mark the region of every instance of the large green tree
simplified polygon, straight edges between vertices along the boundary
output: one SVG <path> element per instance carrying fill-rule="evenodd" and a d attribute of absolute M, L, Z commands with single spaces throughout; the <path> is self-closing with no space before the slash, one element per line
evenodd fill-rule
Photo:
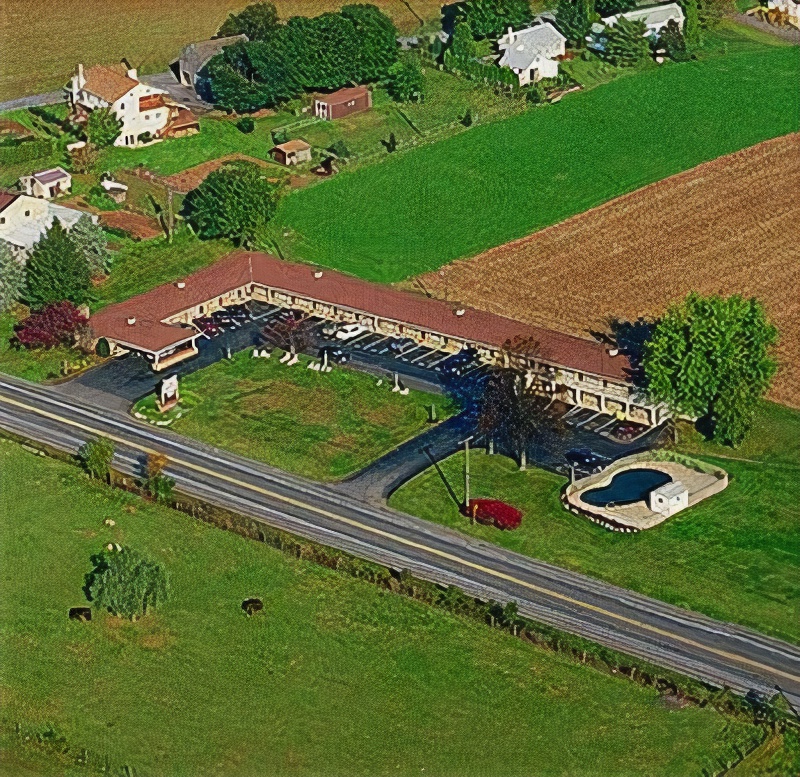
<path fill-rule="evenodd" d="M 77 247 L 59 221 L 56 219 L 40 240 L 34 245 L 26 265 L 27 280 L 26 299 L 34 308 L 48 303 L 68 300 L 76 304 L 81 304 L 87 301 L 91 284 L 91 271 L 86 257 Z"/>
<path fill-rule="evenodd" d="M 672 306 L 656 326 L 644 349 L 643 364 L 648 390 L 655 401 L 664 401 L 678 412 L 702 418 L 710 424 L 714 439 L 726 444 L 737 445 L 742 442 L 751 424 L 757 402 L 766 393 L 776 369 L 772 349 L 777 339 L 777 330 L 768 320 L 761 302 L 753 298 L 711 296 L 706 298 L 692 292 L 682 303 Z"/>
<path fill-rule="evenodd" d="M 13 304 L 21 299 L 25 286 L 25 265 L 14 256 L 8 243 L 0 239 L 0 314 L 8 310 Z"/>
<path fill-rule="evenodd" d="M 218 31 L 218 37 L 245 34 L 250 41 L 267 40 L 278 26 L 279 19 L 277 11 L 273 3 L 269 2 L 258 2 L 247 6 L 239 13 L 229 15 Z"/>
<path fill-rule="evenodd" d="M 85 128 L 85 133 L 89 143 L 98 148 L 106 147 L 112 145 L 120 134 L 122 126 L 121 122 L 110 108 L 97 108 L 90 113 L 87 120 Z"/>
<path fill-rule="evenodd" d="M 123 547 L 119 549 L 107 549 L 92 557 L 93 569 L 87 577 L 86 589 L 91 601 L 115 615 L 133 620 L 144 615 L 167 598 L 168 586 L 166 574 L 161 566 L 132 548 Z"/>
<path fill-rule="evenodd" d="M 579 47 L 584 46 L 585 37 L 589 31 L 595 14 L 594 5 L 594 0 L 558 0 L 556 10 L 556 26 L 567 39 L 570 46 Z"/>
<path fill-rule="evenodd" d="M 106 234 L 101 226 L 95 223 L 88 214 L 83 214 L 68 233 L 71 241 L 86 260 L 93 276 L 102 275 L 110 270 L 111 255 L 108 249 Z"/>
<path fill-rule="evenodd" d="M 451 43 L 451 49 L 453 56 L 463 60 L 468 60 L 474 58 L 477 53 L 477 49 L 472 28 L 468 20 L 464 20 L 456 23 L 453 32 Z"/>
<path fill-rule="evenodd" d="M 224 166 L 213 172 L 195 189 L 188 194 L 184 203 L 184 214 L 189 222 L 202 238 L 230 238 L 239 245 L 250 246 L 259 245 L 265 234 L 265 230 L 275 211 L 282 188 L 280 184 L 269 181 L 267 172 L 261 166 L 248 162 L 235 162 Z"/>
<path fill-rule="evenodd" d="M 385 76 L 389 68 L 398 60 L 397 30 L 390 18 L 374 5 L 366 4 L 345 5 L 339 13 L 353 24 L 359 49 L 353 72 L 354 80 L 360 83 L 377 81 Z"/>
<path fill-rule="evenodd" d="M 424 99 L 425 91 L 425 81 L 422 69 L 417 60 L 409 58 L 398 61 L 389 70 L 385 83 L 391 97 L 395 100 L 401 102 L 419 102 Z"/>
<path fill-rule="evenodd" d="M 516 29 L 527 26 L 532 18 L 532 14 L 529 0 L 466 0 L 461 5 L 459 17 L 468 20 L 476 38 L 498 38 L 506 31 L 509 26 Z"/>
<path fill-rule="evenodd" d="M 633 67 L 647 60 L 650 55 L 650 45 L 646 25 L 641 21 L 631 20 L 620 16 L 613 27 L 607 28 L 607 40 L 603 54 L 605 58 L 617 67 Z"/>
<path fill-rule="evenodd" d="M 288 37 L 289 55 L 293 58 L 306 89 L 336 89 L 351 81 L 355 81 L 358 73 L 360 50 L 355 26 L 352 20 L 338 13 L 326 13 L 313 18 L 297 16 L 290 18 L 285 27 Z"/>

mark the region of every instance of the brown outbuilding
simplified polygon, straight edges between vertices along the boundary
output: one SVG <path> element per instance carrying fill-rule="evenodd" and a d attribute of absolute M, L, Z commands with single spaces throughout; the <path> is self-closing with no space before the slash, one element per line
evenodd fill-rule
<path fill-rule="evenodd" d="M 329 95 L 320 95 L 315 99 L 314 108 L 314 115 L 319 118 L 330 120 L 342 118 L 352 114 L 364 111 L 372 107 L 372 95 L 369 89 L 363 86 L 343 88 Z"/>
<path fill-rule="evenodd" d="M 312 157 L 311 146 L 306 142 L 299 139 L 295 139 L 275 146 L 271 149 L 270 153 L 274 160 L 279 163 L 288 166 L 302 164 L 300 163 L 311 161 Z"/>

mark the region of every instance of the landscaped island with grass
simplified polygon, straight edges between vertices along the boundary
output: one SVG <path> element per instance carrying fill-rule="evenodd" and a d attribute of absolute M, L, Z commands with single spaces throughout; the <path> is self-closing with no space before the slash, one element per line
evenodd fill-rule
<path fill-rule="evenodd" d="M 170 425 L 175 431 L 247 457 L 265 462 L 281 469 L 319 480 L 335 480 L 355 472 L 425 429 L 433 406 L 436 418 L 443 420 L 456 409 L 451 401 L 440 395 L 415 391 L 406 396 L 392 392 L 392 380 L 337 366 L 329 374 L 307 369 L 310 360 L 305 357 L 292 366 L 280 364 L 278 351 L 269 359 L 253 358 L 249 350 L 188 375 L 180 382 L 186 410 L 179 405 L 171 416 L 181 415 Z M 134 410 L 154 407 L 154 397 L 144 399 Z"/>
<path fill-rule="evenodd" d="M 96 774 L 103 764 L 141 774 L 260 773 L 437 774 L 458 776 L 513 773 L 685 776 L 713 765 L 734 744 L 747 748 L 753 744 L 753 727 L 723 717 L 711 707 L 684 706 L 618 676 L 604 674 L 464 619 L 441 612 L 243 538 L 197 522 L 184 515 L 88 480 L 75 466 L 35 456 L 12 442 L 0 440 L 0 468 L 3 474 L 0 516 L 0 576 L 2 580 L 0 659 L 3 706 L 0 734 L 5 766 L 14 774 Z M 135 548 L 163 566 L 169 581 L 168 600 L 134 623 L 96 610 L 90 623 L 68 620 L 68 609 L 86 603 L 83 588 L 91 557 L 111 542 Z M 250 596 L 264 600 L 264 611 L 248 619 L 240 603 Z"/>

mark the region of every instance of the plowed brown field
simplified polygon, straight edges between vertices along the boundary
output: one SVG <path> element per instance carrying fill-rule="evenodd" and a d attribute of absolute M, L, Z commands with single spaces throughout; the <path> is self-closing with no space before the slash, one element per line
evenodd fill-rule
<path fill-rule="evenodd" d="M 660 315 L 669 304 L 691 292 L 754 295 L 763 301 L 781 336 L 778 352 L 780 368 L 769 398 L 800 408 L 800 134 L 791 134 L 707 163 L 622 197 L 542 231 L 421 277 L 427 288 L 437 295 L 525 321 L 584 336 L 593 330 L 607 330 L 610 318 L 629 320 Z"/>

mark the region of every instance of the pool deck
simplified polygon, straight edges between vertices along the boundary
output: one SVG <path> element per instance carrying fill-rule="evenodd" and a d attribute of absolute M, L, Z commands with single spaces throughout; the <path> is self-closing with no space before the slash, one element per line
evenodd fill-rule
<path fill-rule="evenodd" d="M 621 459 L 601 473 L 579 480 L 567 488 L 564 495 L 565 507 L 613 530 L 635 532 L 651 528 L 667 520 L 668 515 L 652 511 L 644 500 L 629 504 L 603 507 L 587 504 L 580 496 L 587 491 L 605 487 L 619 473 L 635 469 L 649 469 L 663 472 L 676 481 L 682 482 L 688 490 L 688 508 L 724 489 L 728 482 L 727 473 L 720 469 L 707 467 L 710 471 L 705 471 L 678 462 L 655 460 L 645 455 Z"/>

